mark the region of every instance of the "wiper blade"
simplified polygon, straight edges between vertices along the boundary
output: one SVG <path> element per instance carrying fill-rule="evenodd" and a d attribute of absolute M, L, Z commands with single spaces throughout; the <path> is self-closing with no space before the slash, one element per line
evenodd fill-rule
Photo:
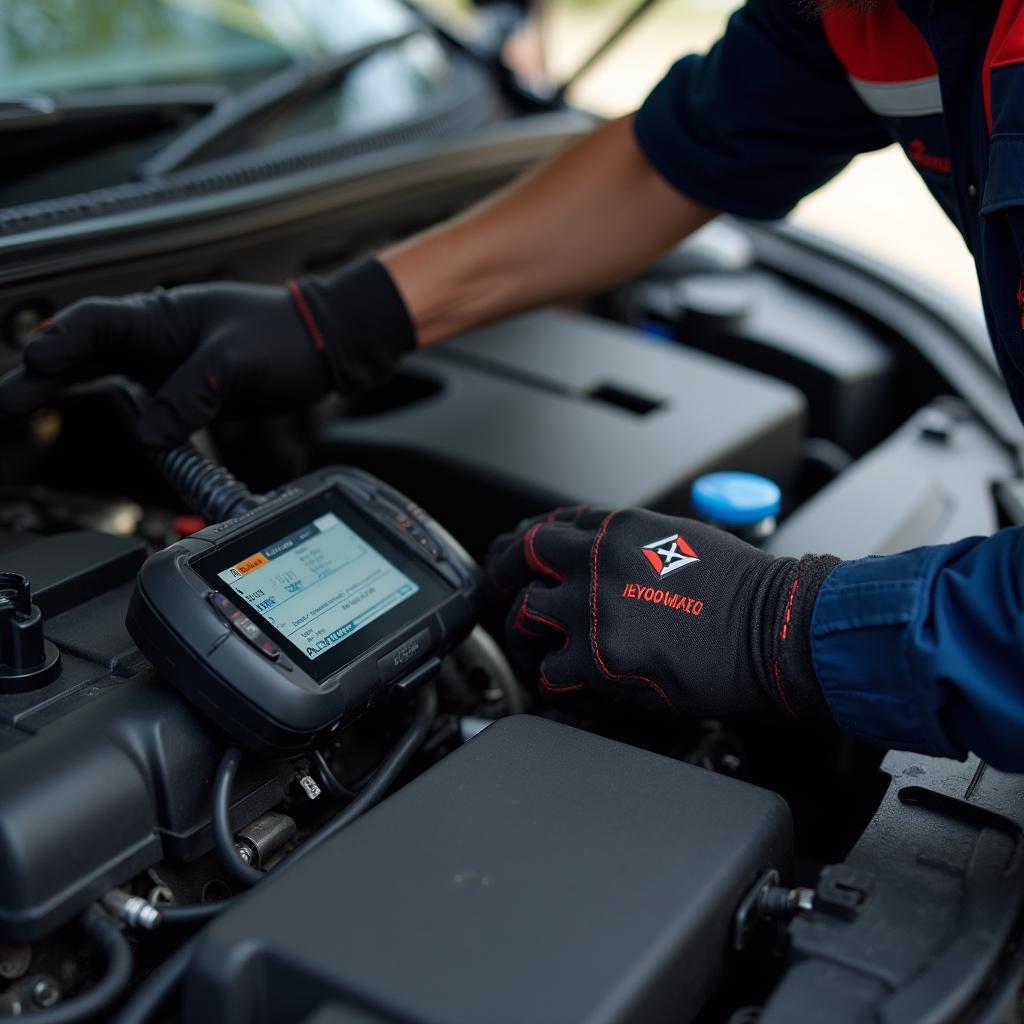
<path fill-rule="evenodd" d="M 360 64 L 382 51 L 393 48 L 425 32 L 421 25 L 409 30 L 379 39 L 369 44 L 326 59 L 299 63 L 234 96 L 225 100 L 142 164 L 139 174 L 144 178 L 160 177 L 231 151 L 239 139 L 278 115 L 283 109 L 313 97 L 337 84 Z"/>
<path fill-rule="evenodd" d="M 226 90 L 219 86 L 182 84 L 176 85 L 146 86 L 62 93 L 0 94 L 0 133 L 11 133 L 73 123 L 86 124 L 157 113 L 177 121 L 185 116 L 215 108 L 225 98 Z"/>

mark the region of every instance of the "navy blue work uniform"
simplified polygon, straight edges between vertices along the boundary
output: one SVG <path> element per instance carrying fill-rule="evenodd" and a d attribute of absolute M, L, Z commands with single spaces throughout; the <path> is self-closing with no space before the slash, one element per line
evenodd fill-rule
<path fill-rule="evenodd" d="M 1024 0 L 885 0 L 867 16 L 835 10 L 818 17 L 794 0 L 751 0 L 733 17 L 723 38 L 707 55 L 678 61 L 635 117 L 636 139 L 649 161 L 676 189 L 713 208 L 752 218 L 781 218 L 804 196 L 834 176 L 855 154 L 897 142 L 905 150 L 937 200 L 962 233 L 976 261 L 991 339 L 1017 410 L 1024 412 Z M 817 676 L 832 713 L 843 730 L 877 744 L 958 758 L 972 750 L 998 768 L 1024 771 L 1024 529 L 1012 528 L 988 537 L 843 563 L 827 578 L 816 603 L 812 626 L 812 652 Z"/>

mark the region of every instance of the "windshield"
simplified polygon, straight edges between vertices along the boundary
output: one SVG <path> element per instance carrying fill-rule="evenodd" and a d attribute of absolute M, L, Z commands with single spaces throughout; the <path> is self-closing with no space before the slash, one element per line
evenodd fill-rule
<path fill-rule="evenodd" d="M 375 132 L 420 114 L 446 85 L 452 70 L 445 50 L 417 16 L 397 0 L 0 0 L 0 126 L 7 161 L 0 171 L 0 206 L 9 206 L 142 180 L 168 145 L 216 111 L 219 118 L 235 99 L 244 111 L 252 95 L 290 69 L 317 69 L 365 49 L 367 53 L 343 74 L 287 103 L 287 95 L 196 150 L 188 165 L 324 131 L 350 135 Z"/>
<path fill-rule="evenodd" d="M 239 75 L 300 59 L 332 56 L 416 26 L 413 14 L 393 0 L 0 0 L 0 60 L 5 94 L 96 89 L 172 82 L 216 81 L 236 85 Z"/>

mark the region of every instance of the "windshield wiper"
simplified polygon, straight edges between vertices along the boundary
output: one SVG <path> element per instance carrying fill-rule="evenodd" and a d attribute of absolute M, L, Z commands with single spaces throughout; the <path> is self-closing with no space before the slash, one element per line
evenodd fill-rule
<path fill-rule="evenodd" d="M 220 86 L 183 84 L 176 85 L 145 86 L 62 93 L 0 94 L 0 133 L 13 133 L 66 124 L 84 125 L 146 115 L 158 114 L 168 120 L 177 121 L 214 108 L 223 101 L 227 91 Z"/>
<path fill-rule="evenodd" d="M 146 179 L 165 175 L 232 151 L 239 140 L 281 113 L 286 107 L 303 102 L 336 85 L 357 66 L 382 51 L 396 47 L 424 32 L 421 25 L 409 30 L 382 38 L 364 46 L 322 60 L 299 63 L 232 97 L 228 97 L 142 164 L 138 173 Z"/>

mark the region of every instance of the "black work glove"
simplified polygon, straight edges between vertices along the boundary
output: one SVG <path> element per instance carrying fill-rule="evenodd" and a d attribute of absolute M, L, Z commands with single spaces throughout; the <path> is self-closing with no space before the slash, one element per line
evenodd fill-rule
<path fill-rule="evenodd" d="M 414 327 L 390 275 L 379 261 L 369 258 L 350 264 L 329 279 L 305 279 L 278 287 L 231 283 L 189 285 L 116 299 L 94 298 L 78 301 L 45 323 L 25 349 L 23 366 L 0 381 L 0 413 L 22 415 L 53 399 L 67 385 L 112 374 L 125 374 L 156 392 L 139 425 L 143 443 L 163 448 L 176 446 L 219 413 L 275 413 L 303 409 L 333 389 L 349 394 L 378 382 L 415 343 Z"/>
<path fill-rule="evenodd" d="M 565 693 L 589 689 L 657 711 L 712 717 L 773 706 L 800 719 L 829 715 L 812 668 L 809 638 L 812 611 L 819 587 L 840 560 L 830 556 L 776 558 L 710 525 L 642 510 L 594 511 L 582 507 L 527 521 L 494 542 L 487 561 L 490 579 L 505 593 L 517 592 L 507 619 L 507 647 L 518 668 L 538 679 L 546 692 Z"/>

